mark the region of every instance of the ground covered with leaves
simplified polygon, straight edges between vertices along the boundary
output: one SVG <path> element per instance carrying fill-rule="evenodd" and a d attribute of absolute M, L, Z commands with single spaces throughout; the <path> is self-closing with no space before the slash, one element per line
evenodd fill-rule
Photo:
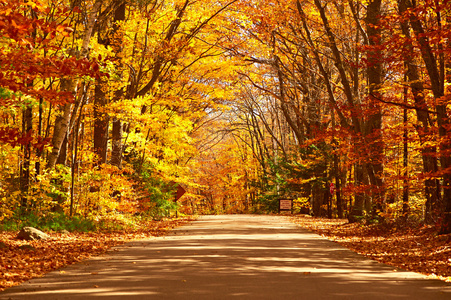
<path fill-rule="evenodd" d="M 53 232 L 47 232 L 51 238 L 46 240 L 24 241 L 16 239 L 18 232 L 0 232 L 0 291 L 12 286 L 17 285 L 34 277 L 39 277 L 51 271 L 80 261 L 94 255 L 98 255 L 104 253 L 110 248 L 124 243 L 128 241 L 153 237 L 164 236 L 173 228 L 183 224 L 192 220 L 191 218 L 179 218 L 156 221 L 143 222 L 138 226 L 133 229 L 109 232 L 92 232 L 88 233 L 70 232 L 63 233 Z"/>
<path fill-rule="evenodd" d="M 301 226 L 321 235 L 346 247 L 358 253 L 383 263 L 403 269 L 420 273 L 451 282 L 451 235 L 438 235 L 436 228 L 429 226 L 403 226 L 399 224 L 365 225 L 358 223 L 349 223 L 343 219 L 333 219 L 315 218 L 304 216 L 295 216 L 292 220 Z"/>

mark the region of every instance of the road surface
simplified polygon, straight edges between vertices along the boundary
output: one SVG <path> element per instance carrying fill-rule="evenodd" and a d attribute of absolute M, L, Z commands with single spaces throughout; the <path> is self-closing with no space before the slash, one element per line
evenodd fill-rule
<path fill-rule="evenodd" d="M 212 299 L 365 299 L 391 299 L 428 300 L 451 299 L 451 285 L 438 280 L 427 279 L 422 275 L 404 271 L 367 259 L 317 235 L 300 228 L 282 216 L 228 215 L 224 216 L 205 216 L 192 223 L 174 230 L 170 236 L 133 242 L 115 248 L 106 254 L 46 275 L 0 293 L 0 299 Z"/>

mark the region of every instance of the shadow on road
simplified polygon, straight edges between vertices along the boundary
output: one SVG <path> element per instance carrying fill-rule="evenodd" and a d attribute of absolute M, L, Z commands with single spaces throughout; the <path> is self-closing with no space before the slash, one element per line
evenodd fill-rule
<path fill-rule="evenodd" d="M 168 237 L 130 243 L 115 249 L 106 255 L 51 273 L 44 277 L 10 289 L 0 295 L 0 299 L 74 299 L 78 298 L 95 299 L 249 299 L 434 299 L 451 299 L 451 285 L 437 280 L 429 280 L 418 274 L 407 272 L 369 260 L 319 236 L 299 228 L 279 216 L 212 216 L 204 217 L 190 225 L 177 229 Z"/>

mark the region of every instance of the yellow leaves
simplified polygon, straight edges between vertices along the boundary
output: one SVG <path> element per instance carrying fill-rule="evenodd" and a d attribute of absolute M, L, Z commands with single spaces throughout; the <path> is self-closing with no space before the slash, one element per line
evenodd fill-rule
<path fill-rule="evenodd" d="M 58 25 L 56 29 L 57 31 L 58 32 L 65 36 L 65 37 L 69 37 L 70 35 L 71 34 L 72 34 L 74 30 L 70 27 L 61 25 Z"/>
<path fill-rule="evenodd" d="M 34 9 L 37 7 L 37 3 L 30 1 L 28 1 L 25 5 L 29 6 Z"/>

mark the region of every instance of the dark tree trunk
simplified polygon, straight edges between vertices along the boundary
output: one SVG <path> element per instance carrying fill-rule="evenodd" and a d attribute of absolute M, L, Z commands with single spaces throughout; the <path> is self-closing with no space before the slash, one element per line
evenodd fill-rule
<path fill-rule="evenodd" d="M 348 217 L 349 222 L 353 223 L 354 222 L 359 222 L 360 220 L 363 216 L 365 200 L 365 194 L 359 191 L 355 193 L 355 199 Z M 357 187 L 363 185 L 364 181 L 365 172 L 364 171 L 364 167 L 360 164 L 357 163 L 355 166 L 354 176 L 354 180 Z"/>
<path fill-rule="evenodd" d="M 23 158 L 22 163 L 20 167 L 20 190 L 22 194 L 21 203 L 22 210 L 26 211 L 29 205 L 27 198 L 29 190 L 30 180 L 30 169 L 31 151 L 31 147 L 30 142 L 28 142 L 22 146 L 23 150 Z M 32 106 L 28 106 L 23 110 L 22 127 L 22 131 L 25 135 L 31 133 L 32 129 Z"/>
<path fill-rule="evenodd" d="M 382 210 L 385 192 L 382 178 L 384 170 L 383 165 L 384 149 L 384 145 L 381 132 L 382 128 L 382 111 L 380 99 L 383 99 L 379 90 L 382 82 L 382 51 L 380 50 L 381 40 L 381 26 L 378 25 L 381 11 L 381 0 L 370 0 L 367 8 L 367 14 L 366 19 L 368 42 L 371 47 L 367 54 L 368 65 L 367 70 L 369 95 L 368 96 L 369 106 L 372 112 L 367 121 L 364 134 L 365 138 L 365 143 L 369 149 L 367 157 L 368 161 L 366 165 L 367 170 L 371 184 L 376 188 L 376 192 L 374 202 L 377 212 Z"/>
<path fill-rule="evenodd" d="M 43 121 L 43 98 L 41 97 L 39 102 L 38 121 L 38 131 L 37 133 L 39 137 L 42 137 Z M 40 160 L 42 155 L 43 149 L 44 148 L 39 148 L 37 149 L 36 150 L 36 159 L 37 157 L 35 164 L 35 176 L 39 175 L 41 172 L 41 164 Z"/>
<path fill-rule="evenodd" d="M 103 111 L 107 103 L 106 95 L 102 89 L 102 86 L 105 82 L 99 78 L 96 82 L 95 90 L 94 105 L 94 152 L 98 157 L 98 163 L 99 165 L 107 162 L 107 155 L 108 135 L 109 119 L 108 115 Z"/>
<path fill-rule="evenodd" d="M 122 138 L 122 122 L 114 117 L 112 124 L 112 150 L 110 163 L 115 166 L 116 166 L 121 169 L 122 163 L 122 155 L 123 151 Z"/>
<path fill-rule="evenodd" d="M 427 110 L 427 105 L 424 96 L 426 92 L 421 79 L 419 71 L 412 57 L 407 55 L 405 61 L 407 68 L 407 74 L 414 99 L 416 108 L 417 117 L 420 122 L 417 128 L 421 144 L 428 142 L 428 137 L 432 136 L 432 128 L 431 119 Z M 440 98 L 444 93 L 443 85 L 437 63 L 431 49 L 421 23 L 419 19 L 411 17 L 410 22 L 412 28 L 420 44 L 421 54 L 430 78 L 433 92 L 435 98 Z M 426 205 L 425 214 L 425 223 L 435 223 L 434 216 L 439 213 L 441 201 L 441 187 L 439 179 L 427 179 L 425 182 Z M 426 147 L 421 149 L 423 162 L 423 168 L 425 173 L 436 173 L 438 170 L 437 151 L 437 147 Z M 439 105 L 437 107 L 437 119 L 439 127 L 439 134 L 442 136 L 446 135 L 445 125 L 448 121 L 443 112 L 446 114 L 446 107 Z M 405 13 L 408 8 L 413 8 L 413 3 L 409 0 L 399 0 L 399 13 Z M 450 190 L 446 188 L 450 181 L 450 175 L 444 175 L 444 184 L 445 188 L 444 197 L 445 202 L 451 202 Z M 442 169 L 449 167 L 449 155 L 442 153 L 440 160 Z M 401 27 L 403 34 L 407 37 L 411 38 L 410 28 L 407 22 L 402 22 Z M 406 49 L 408 53 L 413 53 L 413 45 L 408 45 Z M 446 152 L 448 145 L 441 149 L 441 152 Z"/>

